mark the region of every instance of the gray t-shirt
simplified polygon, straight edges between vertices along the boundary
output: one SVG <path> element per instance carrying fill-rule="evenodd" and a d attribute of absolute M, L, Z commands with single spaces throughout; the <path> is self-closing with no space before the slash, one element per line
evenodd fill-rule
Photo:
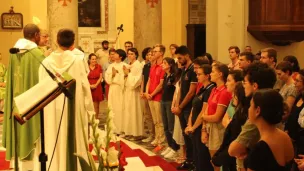
<path fill-rule="evenodd" d="M 295 85 L 296 84 L 291 83 L 293 84 L 286 85 L 288 84 L 284 84 L 282 88 L 281 88 L 279 92 L 283 98 L 285 102 L 286 99 L 287 100 L 288 97 L 291 96 L 295 98 L 296 98 L 298 93 L 296 88 Z"/>

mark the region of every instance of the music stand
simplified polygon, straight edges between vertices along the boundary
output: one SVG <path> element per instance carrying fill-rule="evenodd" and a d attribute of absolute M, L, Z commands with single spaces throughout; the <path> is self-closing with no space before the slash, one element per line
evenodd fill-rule
<path fill-rule="evenodd" d="M 39 161 L 41 164 L 41 171 L 46 171 L 47 154 L 45 152 L 45 146 L 44 127 L 44 112 L 43 108 L 59 96 L 63 91 L 61 87 L 59 87 L 52 92 L 39 103 L 33 107 L 26 113 L 21 116 L 20 115 L 15 113 L 13 114 L 16 121 L 22 125 L 23 124 L 28 120 L 34 116 L 40 111 L 40 117 L 41 139 L 41 152 L 39 156 Z M 68 88 L 75 84 L 77 80 L 73 79 L 69 81 L 63 83 L 64 87 Z M 16 157 L 15 161 L 18 160 L 16 155 L 15 159 Z"/>

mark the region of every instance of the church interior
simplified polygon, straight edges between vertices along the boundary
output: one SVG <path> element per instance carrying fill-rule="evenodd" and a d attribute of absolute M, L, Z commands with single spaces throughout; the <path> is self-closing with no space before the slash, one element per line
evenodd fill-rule
<path fill-rule="evenodd" d="M 143 59 L 142 53 L 146 47 L 153 47 L 147 53 L 163 52 L 160 66 L 164 67 L 165 59 L 173 57 L 170 50 L 173 44 L 177 45 L 176 51 L 181 47 L 188 48 L 174 53 L 178 56 L 175 60 L 177 68 L 183 55 L 188 54 L 193 60 L 195 71 L 195 60 L 199 57 L 207 57 L 206 53 L 211 54 L 214 61 L 219 62 L 227 67 L 227 74 L 222 87 L 229 89 L 228 80 L 232 70 L 228 64 L 234 64 L 230 55 L 231 47 L 240 57 L 250 46 L 250 51 L 253 56 L 264 54 L 266 48 L 275 49 L 276 55 L 273 69 L 277 80 L 281 80 L 280 73 L 287 71 L 280 68 L 280 62 L 285 61 L 285 56 L 294 56 L 300 68 L 292 83 L 297 91 L 288 110 L 291 114 L 299 107 L 295 123 L 299 123 L 297 135 L 299 142 L 303 142 L 304 116 L 303 94 L 304 90 L 304 76 L 300 77 L 304 61 L 303 55 L 304 51 L 304 3 L 300 0 L 226 0 L 21 0 L 0 1 L 1 20 L 0 25 L 0 78 L 0 104 L 1 108 L 0 121 L 0 170 L 12 170 L 16 167 L 15 163 L 7 159 L 6 149 L 2 144 L 3 136 L 8 119 L 5 100 L 10 89 L 4 86 L 8 86 L 4 72 L 8 72 L 11 60 L 15 54 L 11 54 L 9 49 L 13 48 L 18 40 L 24 37 L 23 27 L 31 23 L 37 25 L 40 30 L 40 37 L 44 32 L 48 37 L 48 41 L 44 48 L 50 51 L 49 55 L 62 47 L 58 40 L 58 35 L 62 28 L 72 30 L 75 37 L 73 48 L 77 48 L 83 52 L 86 69 L 90 70 L 91 56 L 95 56 L 98 64 L 101 57 L 97 54 L 99 49 L 103 50 L 103 43 L 107 41 L 108 47 L 105 52 L 108 59 L 112 52 L 121 56 L 119 49 L 126 50 L 125 57 L 130 60 L 129 55 L 134 53 L 138 57 L 137 61 L 144 64 L 140 69 L 140 75 L 133 78 L 140 80 L 135 83 L 138 97 L 152 99 L 157 96 L 143 95 L 141 88 L 144 84 L 141 78 L 145 73 L 145 56 Z M 245 167 L 239 167 L 238 161 L 241 157 L 233 154 L 227 149 L 227 154 L 233 157 L 235 167 L 227 168 L 222 165 L 218 167 L 209 163 L 211 168 L 205 165 L 200 168 L 199 163 L 202 159 L 192 159 L 188 161 L 187 143 L 176 150 L 170 145 L 171 141 L 167 136 L 173 136 L 170 132 L 167 123 L 165 130 L 159 131 L 157 117 L 152 115 L 155 134 L 163 134 L 164 141 L 153 144 L 152 139 L 145 141 L 151 134 L 149 126 L 143 123 L 143 132 L 141 136 L 137 136 L 138 130 L 133 131 L 135 136 L 126 136 L 128 131 L 114 132 L 114 139 L 121 142 L 122 154 L 126 155 L 124 160 L 127 164 L 122 167 L 127 171 L 142 171 L 146 170 L 165 171 L 178 170 L 201 171 L 205 169 L 209 171 L 245 171 Z M 128 84 L 128 79 L 136 66 L 116 71 L 113 65 L 109 78 L 104 75 L 97 81 L 102 88 L 102 99 L 96 105 L 94 100 L 94 111 L 97 107 L 96 118 L 97 126 L 106 133 L 109 126 L 109 108 L 115 108 L 119 105 L 127 104 L 133 107 L 133 97 L 123 97 L 122 104 L 116 103 L 117 106 L 109 106 L 109 80 L 120 74 L 124 74 L 124 92 L 131 91 Z M 295 156 L 296 160 L 290 168 L 283 171 L 304 171 L 304 148 L 296 143 L 298 139 L 292 141 L 292 145 L 297 146 L 299 150 L 294 155 L 303 154 L 301 157 Z M 240 81 L 235 79 L 235 90 L 239 82 L 246 95 L 246 78 L 248 70 L 242 74 Z M 219 123 L 224 120 L 229 107 L 237 93 L 234 89 Z M 29 171 L 38 169 L 24 163 L 20 160 L 19 170 Z M 151 86 L 152 79 L 151 75 L 152 67 L 156 72 L 159 60 L 157 57 L 155 69 L 152 64 L 148 74 L 148 86 Z M 209 81 L 222 84 L 221 80 L 213 81 L 212 75 L 215 62 L 210 64 Z M 141 104 L 139 108 L 145 108 L 150 106 L 151 113 L 158 108 L 146 100 L 146 104 Z M 187 77 L 187 67 L 191 68 L 192 64 L 185 63 L 186 69 L 181 72 L 181 80 L 186 73 L 185 82 L 193 78 Z M 208 152 L 209 160 L 213 160 L 213 156 L 215 152 L 204 145 Z M 131 42 L 136 52 L 126 48 L 126 42 Z M 161 81 L 168 78 L 171 71 L 162 71 L 164 75 Z M 94 136 L 95 130 L 89 126 L 88 136 Z M 170 104 L 171 117 L 178 116 Z M 197 70 L 195 77 L 197 82 L 201 82 Z M 247 81 L 256 86 L 252 89 L 259 89 L 256 82 Z M 91 146 L 95 149 L 94 140 L 89 139 Z M 95 164 L 101 161 L 93 154 Z M 193 97 L 199 93 L 201 89 L 197 88 L 197 92 L 193 93 Z M 77 161 L 77 171 L 86 169 L 80 169 L 80 165 Z M 187 130 L 189 121 L 187 117 L 185 125 Z M 187 106 L 180 103 L 180 110 Z M 146 109 L 139 109 L 143 116 Z M 192 133 L 182 136 L 194 136 L 193 129 Z M 162 107 L 163 103 L 158 100 L 158 105 Z M 287 78 L 284 86 L 290 84 Z M 280 93 L 283 97 L 283 85 Z M 302 126 L 299 117 L 303 117 Z M 235 141 L 230 141 L 231 145 L 235 145 Z M 183 84 L 180 79 L 181 89 L 183 89 Z M 136 109 L 129 109 L 131 114 Z M 209 102 L 208 98 L 202 105 Z M 112 64 L 106 58 L 106 63 Z M 218 135 L 224 137 L 224 132 Z M 193 82 L 189 82 L 190 89 Z M 200 111 L 206 109 L 201 106 Z M 135 121 L 129 123 L 137 125 Z M 142 120 L 147 119 L 141 115 Z M 220 70 L 223 77 L 224 71 Z M 198 68 L 204 68 L 201 64 Z M 122 107 L 122 111 L 128 107 Z M 200 126 L 202 130 L 207 128 Z M 194 144 L 192 148 L 198 148 Z M 50 160 L 52 154 L 48 154 Z M 113 170 L 121 170 L 120 167 Z M 291 102 L 286 100 L 287 105 Z M 235 113 L 238 109 L 236 104 Z M 286 135 L 290 132 L 285 130 Z M 86 161 L 91 162 L 89 157 Z M 256 121 L 258 127 L 260 122 Z M 185 128 L 181 130 L 186 133 Z M 284 124 L 289 121 L 282 121 Z M 165 47 L 164 52 L 161 47 Z M 129 99 L 131 103 L 126 103 Z M 94 121 L 89 125 L 94 125 Z M 131 118 L 123 118 L 127 120 Z"/>

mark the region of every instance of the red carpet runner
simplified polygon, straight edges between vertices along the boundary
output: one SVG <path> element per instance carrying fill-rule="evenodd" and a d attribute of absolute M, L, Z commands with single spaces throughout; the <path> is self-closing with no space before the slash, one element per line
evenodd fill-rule
<path fill-rule="evenodd" d="M 123 153 L 123 154 L 126 158 L 131 157 L 138 157 L 142 160 L 146 167 L 157 166 L 161 167 L 163 171 L 176 171 L 176 166 L 178 166 L 178 164 L 174 162 L 170 163 L 158 156 L 149 156 L 141 150 L 139 149 L 132 149 L 127 145 L 123 142 L 121 140 L 121 146 Z M 0 170 L 8 170 L 9 168 L 9 162 L 7 161 L 5 161 L 5 153 L 6 152 L 2 151 L 0 153 Z"/>
<path fill-rule="evenodd" d="M 6 161 L 5 160 L 5 151 L 1 151 L 0 154 L 0 170 L 8 170 L 9 168 L 10 162 Z"/>
<path fill-rule="evenodd" d="M 125 154 L 126 158 L 131 157 L 138 157 L 142 160 L 146 167 L 154 166 L 158 166 L 162 168 L 162 170 L 167 171 L 176 171 L 176 166 L 177 168 L 178 164 L 174 162 L 170 163 L 158 156 L 149 156 L 141 150 L 139 149 L 132 149 L 123 142 L 121 140 L 121 146 L 123 154 L 124 156 Z"/>

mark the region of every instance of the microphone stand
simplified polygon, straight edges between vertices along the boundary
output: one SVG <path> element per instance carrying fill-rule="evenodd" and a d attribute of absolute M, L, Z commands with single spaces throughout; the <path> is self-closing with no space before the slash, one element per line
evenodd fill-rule
<path fill-rule="evenodd" d="M 41 171 L 46 171 L 46 163 L 48 159 L 48 157 L 46 153 L 45 152 L 45 142 L 44 125 L 44 111 L 43 107 L 40 111 L 40 121 L 41 137 L 41 152 L 39 156 L 39 161 L 41 164 Z"/>

